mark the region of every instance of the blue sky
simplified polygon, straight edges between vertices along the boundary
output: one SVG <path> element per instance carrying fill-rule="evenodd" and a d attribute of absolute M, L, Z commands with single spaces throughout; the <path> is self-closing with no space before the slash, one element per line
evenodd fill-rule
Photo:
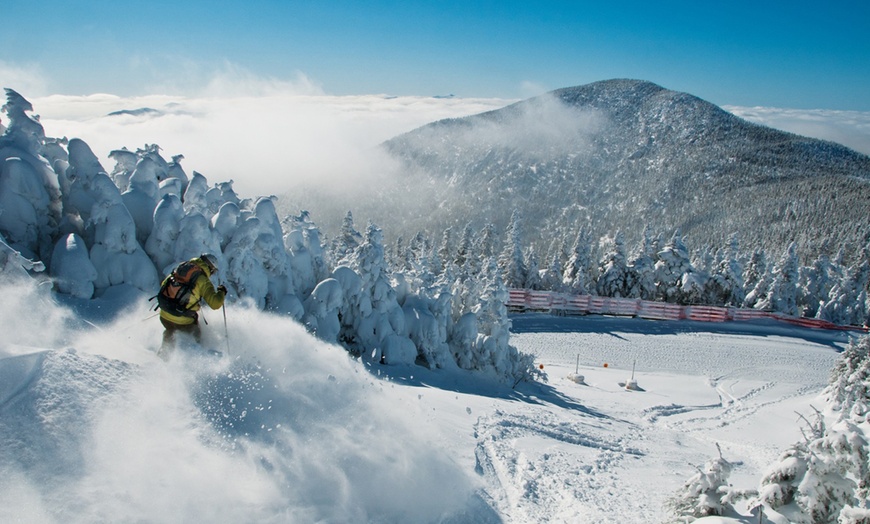
<path fill-rule="evenodd" d="M 0 84 L 22 90 L 9 79 L 45 92 L 30 95 L 111 93 L 126 96 L 159 93 L 198 95 L 216 76 L 231 84 L 233 76 L 315 86 L 321 92 L 338 95 L 371 94 L 522 98 L 558 88 L 613 78 L 639 78 L 693 94 L 717 104 L 870 111 L 870 2 L 834 0 L 827 2 L 708 1 L 614 2 L 416 1 L 341 2 L 247 0 L 243 2 L 156 0 L 139 4 L 122 0 L 0 0 L 3 27 L 0 33 Z"/>

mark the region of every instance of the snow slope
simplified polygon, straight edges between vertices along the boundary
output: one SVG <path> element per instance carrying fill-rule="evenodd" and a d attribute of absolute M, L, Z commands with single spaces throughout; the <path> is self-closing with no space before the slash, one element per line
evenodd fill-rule
<path fill-rule="evenodd" d="M 154 356 L 161 332 L 143 297 L 132 291 L 111 301 L 69 302 L 78 308 L 74 314 L 43 289 L 6 286 L 0 324 L 0 406 L 0 522 L 662 522 L 667 516 L 661 504 L 721 445 L 726 459 L 737 464 L 732 483 L 754 488 L 767 465 L 800 435 L 796 412 L 807 413 L 849 335 L 768 324 L 701 325 L 600 317 L 562 318 L 539 315 L 515 316 L 512 341 L 523 351 L 535 353 L 551 379 L 548 384 L 519 384 L 515 390 L 467 372 L 432 371 L 418 366 L 366 366 L 348 357 L 345 351 L 312 338 L 295 322 L 239 307 L 228 309 L 229 344 L 223 338 L 222 320 L 213 314 L 205 328 L 205 345 L 229 352 L 229 358 L 216 360 L 187 347 L 166 365 Z M 634 360 L 638 391 L 628 391 L 617 384 L 630 378 Z M 585 385 L 564 379 L 578 367 Z"/>

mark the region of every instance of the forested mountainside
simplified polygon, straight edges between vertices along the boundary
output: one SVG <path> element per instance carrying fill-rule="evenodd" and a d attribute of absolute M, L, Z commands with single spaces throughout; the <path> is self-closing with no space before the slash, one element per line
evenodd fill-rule
<path fill-rule="evenodd" d="M 405 228 L 425 229 L 437 236 L 439 230 L 472 223 L 476 228 L 490 222 L 503 231 L 515 209 L 521 213 L 543 252 L 554 238 L 572 239 L 580 227 L 589 230 L 594 238 L 621 232 L 629 244 L 638 241 L 646 227 L 661 232 L 678 230 L 695 246 L 723 247 L 735 232 L 743 248 L 780 253 L 793 242 L 802 261 L 807 262 L 820 253 L 835 254 L 843 245 L 850 256 L 870 241 L 870 158 L 838 144 L 804 137 L 747 122 L 693 95 L 668 90 L 647 81 L 612 80 L 558 90 L 498 110 L 464 118 L 438 121 L 385 142 L 384 148 L 402 163 L 409 195 L 421 191 L 425 196 L 404 200 L 423 204 L 417 213 L 402 212 Z"/>

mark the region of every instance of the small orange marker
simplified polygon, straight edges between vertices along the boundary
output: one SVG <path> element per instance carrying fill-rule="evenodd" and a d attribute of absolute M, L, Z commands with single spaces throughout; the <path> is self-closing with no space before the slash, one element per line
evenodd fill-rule
<path fill-rule="evenodd" d="M 605 362 L 603 365 L 604 368 L 606 368 L 610 365 L 609 364 Z"/>
<path fill-rule="evenodd" d="M 544 365 L 543 364 L 539 364 L 539 369 L 542 370 L 544 369 Z"/>

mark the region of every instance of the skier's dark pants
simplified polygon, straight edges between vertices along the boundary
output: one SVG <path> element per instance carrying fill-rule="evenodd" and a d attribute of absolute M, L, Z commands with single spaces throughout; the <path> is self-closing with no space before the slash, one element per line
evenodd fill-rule
<path fill-rule="evenodd" d="M 193 336 L 197 344 L 201 343 L 201 330 L 197 320 L 193 324 L 183 325 L 174 323 L 161 317 L 160 320 L 165 329 L 162 342 L 161 348 L 158 354 L 164 358 L 168 358 L 169 354 L 174 349 L 176 332 L 187 333 Z"/>

